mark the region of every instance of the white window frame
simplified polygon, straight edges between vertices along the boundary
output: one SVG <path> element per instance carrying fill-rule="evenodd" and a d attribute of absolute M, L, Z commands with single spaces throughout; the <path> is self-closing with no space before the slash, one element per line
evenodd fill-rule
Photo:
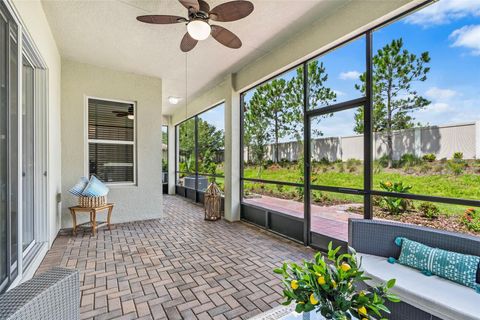
<path fill-rule="evenodd" d="M 84 130 L 84 139 L 85 143 L 84 148 L 84 152 L 85 156 L 84 161 L 84 172 L 86 177 L 90 177 L 89 166 L 89 147 L 90 143 L 105 144 L 128 145 L 133 145 L 133 182 L 104 182 L 109 186 L 115 187 L 130 186 L 137 186 L 137 122 L 138 114 L 136 101 L 132 101 L 100 97 L 85 95 L 84 98 L 84 121 L 85 125 Z M 134 127 L 133 133 L 134 131 L 133 141 L 115 140 L 89 139 L 88 134 L 88 121 L 89 101 L 90 99 L 118 103 L 129 104 L 133 105 L 134 111 L 134 116 L 133 123 Z"/>

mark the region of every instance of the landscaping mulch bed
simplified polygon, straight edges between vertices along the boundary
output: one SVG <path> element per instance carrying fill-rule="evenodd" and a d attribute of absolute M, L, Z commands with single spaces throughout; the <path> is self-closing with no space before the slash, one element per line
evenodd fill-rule
<path fill-rule="evenodd" d="M 476 236 L 480 236 L 480 233 L 469 230 L 461 221 L 459 216 L 452 216 L 440 215 L 438 218 L 430 219 L 423 216 L 417 211 L 411 210 L 399 215 L 393 215 L 377 207 L 374 207 L 374 217 L 377 219 L 382 219 L 404 223 L 407 223 L 443 230 L 468 234 Z M 363 213 L 363 207 L 352 207 L 347 210 L 356 213 Z"/>

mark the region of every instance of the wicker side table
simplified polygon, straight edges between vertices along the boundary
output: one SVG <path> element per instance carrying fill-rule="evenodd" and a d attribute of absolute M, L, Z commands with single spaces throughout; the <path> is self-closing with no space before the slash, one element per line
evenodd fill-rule
<path fill-rule="evenodd" d="M 111 216 L 113 209 L 114 205 L 113 203 L 109 203 L 102 206 L 96 207 L 90 207 L 92 208 L 76 206 L 69 207 L 72 218 L 73 227 L 72 229 L 73 235 L 76 235 L 76 231 L 78 226 L 90 224 L 92 230 L 92 234 L 95 235 L 97 228 L 104 227 L 102 226 L 107 226 L 110 231 L 110 226 Z M 77 225 L 77 221 L 76 216 L 77 213 L 90 213 L 90 218 L 89 222 Z M 97 221 L 96 218 L 97 212 L 104 210 L 108 210 L 107 217 L 107 221 Z"/>

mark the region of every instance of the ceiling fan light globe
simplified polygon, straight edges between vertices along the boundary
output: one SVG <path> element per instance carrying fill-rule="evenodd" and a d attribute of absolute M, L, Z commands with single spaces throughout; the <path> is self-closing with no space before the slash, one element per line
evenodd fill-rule
<path fill-rule="evenodd" d="M 130 114 L 126 117 L 130 120 L 134 120 L 134 115 L 130 115 Z"/>
<path fill-rule="evenodd" d="M 190 22 L 189 22 L 187 26 L 187 30 L 190 35 L 193 39 L 201 41 L 207 39 L 211 32 L 211 27 L 206 21 L 200 20 L 194 20 Z"/>

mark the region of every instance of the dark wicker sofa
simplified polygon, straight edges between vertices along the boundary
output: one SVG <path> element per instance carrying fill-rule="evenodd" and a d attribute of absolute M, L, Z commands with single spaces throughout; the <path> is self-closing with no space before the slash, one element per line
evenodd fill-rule
<path fill-rule="evenodd" d="M 35 320 L 39 319 L 58 320 L 76 320 L 80 319 L 80 288 L 78 271 L 64 268 L 54 268 L 25 282 L 0 296 L 0 319 L 17 320 Z"/>
<path fill-rule="evenodd" d="M 423 227 L 380 220 L 349 219 L 349 245 L 357 251 L 362 260 L 362 266 L 367 276 L 372 277 L 371 285 L 394 278 L 398 281 L 393 292 L 400 296 L 402 303 L 387 304 L 393 313 L 387 317 L 391 319 L 420 320 L 440 319 L 457 320 L 467 320 L 480 319 L 480 294 L 474 290 L 435 276 L 427 277 L 419 271 L 396 263 L 392 265 L 386 261 L 388 257 L 398 258 L 401 250 L 394 242 L 395 238 L 400 236 L 423 243 L 429 246 L 461 253 L 480 256 L 480 238 Z M 480 270 L 477 270 L 477 282 L 480 283 Z"/>

